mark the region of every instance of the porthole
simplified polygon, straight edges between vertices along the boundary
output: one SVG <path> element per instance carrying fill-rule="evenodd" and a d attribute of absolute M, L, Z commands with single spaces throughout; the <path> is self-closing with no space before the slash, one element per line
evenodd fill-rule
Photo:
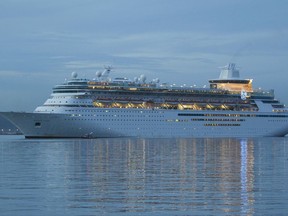
<path fill-rule="evenodd" d="M 41 122 L 35 122 L 35 126 L 36 128 L 40 128 L 41 126 Z"/>

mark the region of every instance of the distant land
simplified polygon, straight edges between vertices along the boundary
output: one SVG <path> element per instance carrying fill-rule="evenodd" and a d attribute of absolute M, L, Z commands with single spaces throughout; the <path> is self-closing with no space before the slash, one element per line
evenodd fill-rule
<path fill-rule="evenodd" d="M 7 120 L 1 116 L 0 117 L 0 135 L 10 135 L 21 134 L 21 133 L 17 127 L 16 127 L 11 123 Z"/>

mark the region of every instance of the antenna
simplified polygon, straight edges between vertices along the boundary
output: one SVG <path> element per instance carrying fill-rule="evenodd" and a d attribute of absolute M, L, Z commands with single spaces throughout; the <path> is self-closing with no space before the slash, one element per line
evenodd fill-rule
<path fill-rule="evenodd" d="M 98 76 L 102 78 L 102 80 L 107 80 L 108 82 L 108 79 L 109 75 L 112 70 L 112 66 L 105 66 L 104 64 L 104 70 L 101 74 L 101 77 L 100 75 Z"/>

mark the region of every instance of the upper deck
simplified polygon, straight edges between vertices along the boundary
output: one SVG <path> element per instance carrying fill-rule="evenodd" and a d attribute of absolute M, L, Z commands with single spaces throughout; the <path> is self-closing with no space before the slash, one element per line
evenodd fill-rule
<path fill-rule="evenodd" d="M 119 94 L 141 95 L 145 94 L 150 95 L 158 95 L 159 97 L 167 95 L 172 96 L 191 96 L 214 97 L 240 97 L 242 92 L 244 91 L 247 98 L 261 98 L 274 99 L 274 90 L 267 90 L 253 89 L 252 84 L 252 79 L 241 79 L 239 73 L 234 64 L 230 64 L 222 68 L 222 70 L 219 79 L 215 79 L 209 80 L 210 86 L 209 88 L 198 88 L 194 86 L 185 86 L 187 85 L 180 86 L 170 85 L 167 83 L 160 84 L 159 79 L 155 79 L 149 82 L 146 81 L 146 77 L 142 75 L 138 78 L 132 80 L 125 78 L 116 78 L 112 80 L 108 75 L 110 74 L 111 68 L 106 68 L 104 72 L 96 74 L 98 77 L 91 80 L 77 78 L 77 74 L 73 73 L 72 75 L 72 79 L 63 84 L 57 85 L 53 89 L 53 93 L 75 93 L 84 92 L 92 94 L 104 92 L 107 94 L 112 94 L 117 92 Z"/>
<path fill-rule="evenodd" d="M 125 108 L 158 109 L 195 110 L 218 110 L 241 111 L 260 111 L 259 107 L 265 107 L 265 110 L 280 112 L 286 111 L 284 104 L 274 98 L 274 90 L 269 90 L 253 89 L 251 79 L 241 79 L 239 73 L 234 64 L 230 64 L 222 69 L 219 79 L 210 80 L 210 87 L 197 88 L 193 85 L 189 86 L 185 85 L 181 86 L 170 85 L 167 83 L 160 83 L 159 79 L 155 79 L 151 81 L 147 81 L 145 76 L 143 75 L 133 80 L 126 78 L 119 78 L 111 79 L 109 75 L 111 68 L 107 68 L 101 73 L 96 74 L 97 77 L 91 80 L 78 78 L 76 73 L 72 73 L 72 79 L 54 87 L 51 97 L 45 102 L 44 106 L 86 107 L 101 108 Z"/>

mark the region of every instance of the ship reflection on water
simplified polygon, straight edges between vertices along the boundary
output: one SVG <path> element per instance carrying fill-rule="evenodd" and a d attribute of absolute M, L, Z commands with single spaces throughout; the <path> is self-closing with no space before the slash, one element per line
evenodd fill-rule
<path fill-rule="evenodd" d="M 74 215 L 120 215 L 237 215 L 261 215 L 261 213 L 281 215 L 287 212 L 288 208 L 285 201 L 288 197 L 288 184 L 286 180 L 288 176 L 288 152 L 286 148 L 287 142 L 285 138 L 233 139 L 133 139 L 98 139 L 92 140 L 74 139 L 68 140 L 0 140 L 1 152 L 1 202 L 0 207 L 4 213 L 13 214 L 21 211 L 28 215 L 45 212 Z"/>
<path fill-rule="evenodd" d="M 88 183 L 87 187 L 92 203 L 104 210 L 109 205 L 117 204 L 119 212 L 133 212 L 172 211 L 195 211 L 201 214 L 209 209 L 210 213 L 216 214 L 237 212 L 243 214 L 253 214 L 254 194 L 253 196 L 254 171 L 253 140 L 239 139 L 136 139 L 107 140 L 89 142 L 84 152 L 82 143 L 75 144 L 75 154 L 79 159 L 86 158 L 86 163 L 74 170 L 75 173 L 86 173 L 84 181 Z M 70 179 L 72 183 L 76 179 Z"/>

